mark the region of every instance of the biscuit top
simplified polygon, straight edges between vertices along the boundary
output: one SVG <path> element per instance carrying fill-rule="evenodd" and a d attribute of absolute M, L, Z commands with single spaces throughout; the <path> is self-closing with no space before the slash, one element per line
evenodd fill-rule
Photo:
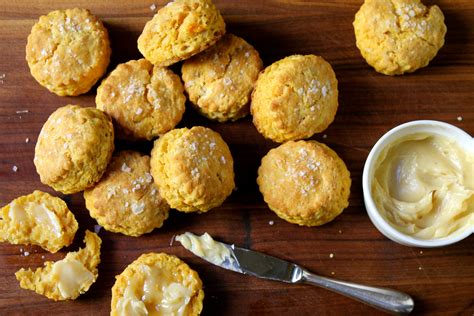
<path fill-rule="evenodd" d="M 84 196 L 87 208 L 92 216 L 107 230 L 133 236 L 139 236 L 161 226 L 168 215 L 169 207 L 161 196 L 150 172 L 150 157 L 134 151 L 122 151 L 115 154 L 100 181 L 92 188 L 85 191 Z"/>
<path fill-rule="evenodd" d="M 61 90 L 72 83 L 91 78 L 92 84 L 103 74 L 110 58 L 110 49 L 107 31 L 99 20 L 86 9 L 70 9 L 53 11 L 46 15 L 40 17 L 39 21 L 34 25 L 28 39 L 26 50 L 26 58 L 36 79 L 41 82 L 47 82 L 47 87 L 53 86 L 57 89 Z M 66 93 L 71 96 L 79 93 Z"/>
<path fill-rule="evenodd" d="M 80 191 L 98 181 L 103 173 L 112 155 L 114 136 L 112 123 L 109 117 L 101 111 L 94 108 L 84 108 L 74 105 L 68 105 L 57 109 L 52 113 L 42 128 L 35 149 L 34 163 L 43 183 L 50 185 L 57 190 L 67 194 Z"/>
<path fill-rule="evenodd" d="M 334 151 L 325 145 L 314 141 L 290 141 L 268 152 L 262 160 L 257 181 L 267 203 L 273 208 L 289 217 L 295 216 L 305 218 L 312 218 L 315 211 L 328 212 L 327 217 L 333 217 L 339 214 L 348 204 L 347 198 L 349 194 L 350 180 L 349 173 L 344 164 Z M 334 208 L 335 215 L 331 214 Z"/>
<path fill-rule="evenodd" d="M 366 0 L 355 16 L 354 27 L 357 41 L 357 45 L 365 59 L 380 72 L 390 75 L 413 71 L 427 65 L 444 43 L 444 38 L 446 31 L 443 14 L 439 7 L 435 5 L 427 7 L 418 0 Z"/>
<path fill-rule="evenodd" d="M 150 140 L 172 129 L 180 121 L 185 110 L 185 102 L 184 89 L 179 77 L 170 70 L 163 67 L 154 66 L 144 58 L 118 65 L 102 83 L 98 89 L 96 100 L 97 108 L 106 112 L 119 123 L 125 135 L 130 135 L 135 138 Z"/>
<path fill-rule="evenodd" d="M 205 116 L 220 121 L 235 120 L 248 114 L 249 110 L 248 104 L 254 84 L 263 65 L 258 53 L 253 47 L 244 40 L 231 34 L 226 34 L 216 45 L 184 62 L 182 69 L 182 76 L 185 83 L 185 88 L 191 100 Z"/>
<path fill-rule="evenodd" d="M 213 207 L 220 205 L 223 201 L 232 191 L 234 186 L 233 160 L 227 145 L 219 134 L 208 128 L 199 126 L 189 129 L 185 128 L 173 130 L 156 141 L 152 152 L 151 169 L 156 182 L 165 198 L 171 207 L 186 211 L 206 211 Z M 176 201 L 180 202 L 176 205 L 172 205 Z"/>
<path fill-rule="evenodd" d="M 143 31 L 138 40 L 138 48 L 145 58 L 156 65 L 167 66 L 187 58 L 202 51 L 216 42 L 225 32 L 225 23 L 219 11 L 210 0 L 176 0 L 169 3 L 158 11 L 151 21 L 147 22 Z"/>
<path fill-rule="evenodd" d="M 41 246 L 44 249 L 54 253 L 63 247 L 71 244 L 78 228 L 78 224 L 73 214 L 61 199 L 40 191 L 34 191 L 33 193 L 16 199 L 1 209 L 0 230 L 0 241 L 8 241 L 15 244 L 33 244 Z"/>
<path fill-rule="evenodd" d="M 323 131 L 333 121 L 338 105 L 338 92 L 336 76 L 331 66 L 323 58 L 313 55 L 293 55 L 278 61 L 267 67 L 259 76 L 252 98 L 251 110 L 255 126 L 264 136 L 278 142 L 293 140 L 311 137 L 315 133 Z"/>
<path fill-rule="evenodd" d="M 113 288 L 112 309 L 111 315 L 198 315 L 202 308 L 202 300 L 203 296 L 202 287 L 202 283 L 196 272 L 190 269 L 186 264 L 176 257 L 170 255 L 149 253 L 143 255 L 126 268 L 122 274 L 117 277 L 117 281 Z"/>

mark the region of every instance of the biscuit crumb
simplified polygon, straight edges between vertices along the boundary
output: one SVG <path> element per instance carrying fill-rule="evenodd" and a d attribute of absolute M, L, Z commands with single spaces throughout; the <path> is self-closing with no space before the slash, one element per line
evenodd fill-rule
<path fill-rule="evenodd" d="M 30 139 L 28 137 L 25 139 L 25 143 L 29 143 Z"/>
<path fill-rule="evenodd" d="M 123 163 L 121 169 L 123 172 L 128 172 L 128 173 L 132 171 L 133 170 L 129 167 L 128 167 L 126 163 Z"/>
<path fill-rule="evenodd" d="M 19 250 L 21 254 L 23 252 L 23 248 L 21 248 Z"/>
<path fill-rule="evenodd" d="M 334 254 L 332 253 L 330 253 L 329 256 L 329 258 L 334 258 Z"/>
<path fill-rule="evenodd" d="M 462 121 L 463 119 L 463 117 L 462 116 L 458 116 L 457 119 L 458 121 Z"/>
<path fill-rule="evenodd" d="M 18 170 L 18 168 L 15 164 L 12 168 L 13 173 L 14 172 L 17 172 Z"/>
<path fill-rule="evenodd" d="M 324 138 L 322 139 L 325 139 L 329 136 L 326 134 L 325 133 L 322 137 Z"/>
<path fill-rule="evenodd" d="M 340 233 L 338 234 L 342 234 L 342 230 L 337 231 Z"/>
<path fill-rule="evenodd" d="M 422 254 L 423 254 L 423 251 L 421 249 L 419 253 Z"/>
<path fill-rule="evenodd" d="M 156 4 L 152 3 L 154 4 L 151 4 L 149 8 L 151 11 L 155 11 L 157 8 Z"/>
<path fill-rule="evenodd" d="M 273 224 L 274 226 L 274 221 L 272 220 L 267 223 L 272 226 Z"/>
<path fill-rule="evenodd" d="M 422 270 L 422 267 L 420 266 L 419 265 L 418 270 Z"/>
<path fill-rule="evenodd" d="M 45 256 L 43 255 L 42 254 L 41 259 L 45 259 Z"/>
<path fill-rule="evenodd" d="M 331 275 L 335 275 L 335 272 L 333 271 L 332 270 Z"/>

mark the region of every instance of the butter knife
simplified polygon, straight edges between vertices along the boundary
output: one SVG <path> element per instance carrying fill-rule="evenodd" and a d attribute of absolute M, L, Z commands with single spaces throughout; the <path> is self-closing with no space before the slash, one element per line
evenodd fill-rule
<path fill-rule="evenodd" d="M 414 301 L 410 296 L 404 293 L 387 288 L 367 286 L 333 279 L 316 275 L 303 268 L 296 264 L 271 256 L 255 251 L 238 247 L 213 240 L 211 236 L 205 233 L 201 237 L 188 232 L 176 237 L 176 240 L 180 242 L 184 247 L 203 259 L 213 264 L 229 270 L 258 277 L 261 278 L 295 284 L 309 284 L 321 287 L 354 299 L 386 312 L 401 314 L 408 314 L 414 309 Z"/>

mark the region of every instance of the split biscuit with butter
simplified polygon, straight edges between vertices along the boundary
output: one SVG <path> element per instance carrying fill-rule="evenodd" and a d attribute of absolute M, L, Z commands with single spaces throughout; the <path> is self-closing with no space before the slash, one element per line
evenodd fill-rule
<path fill-rule="evenodd" d="M 331 65 L 321 57 L 313 55 L 293 55 L 278 61 L 267 67 L 258 77 L 255 88 L 252 94 L 251 111 L 253 118 L 253 122 L 257 129 L 263 136 L 276 142 L 304 139 L 324 130 L 333 122 L 338 106 L 338 85 L 336 77 Z"/>
<path fill-rule="evenodd" d="M 202 312 L 204 293 L 202 289 L 202 283 L 197 272 L 193 270 L 184 262 L 175 256 L 162 253 L 149 253 L 142 255 L 128 266 L 121 274 L 116 277 L 116 281 L 112 289 L 111 316 L 126 315 L 183 315 L 196 316 Z"/>
<path fill-rule="evenodd" d="M 415 71 L 420 68 L 427 66 L 444 44 L 444 40 L 447 29 L 444 20 L 444 15 L 438 6 L 434 5 L 428 7 L 422 4 L 420 0 L 366 0 L 357 13 L 353 23 L 356 40 L 356 44 L 365 60 L 380 73 L 388 75 L 399 75 Z"/>
<path fill-rule="evenodd" d="M 69 246 L 72 242 L 78 228 L 78 224 L 73 214 L 68 208 L 64 201 L 47 193 L 40 191 L 35 191 L 32 193 L 15 199 L 1 209 L 0 214 L 0 241 L 6 241 L 12 244 L 30 244 L 37 245 L 50 252 L 54 253 L 64 247 Z"/>
<path fill-rule="evenodd" d="M 39 83 L 50 91 L 60 96 L 76 96 L 88 92 L 97 81 L 102 77 L 105 72 L 110 60 L 111 51 L 108 33 L 101 21 L 86 9 L 74 8 L 75 9 L 57 10 L 40 17 L 39 21 L 34 25 L 28 38 L 26 49 L 26 58 L 32 75 Z"/>
<path fill-rule="evenodd" d="M 182 67 L 182 76 L 186 90 L 192 103 L 201 114 L 211 119 L 224 122 L 229 120 L 234 121 L 249 114 L 249 106 L 250 96 L 259 73 L 264 66 L 257 51 L 243 39 L 231 34 L 226 34 L 217 44 L 205 51 L 185 61 Z"/>
<path fill-rule="evenodd" d="M 215 207 L 220 206 L 231 193 L 235 186 L 234 182 L 233 159 L 227 145 L 219 134 L 208 128 L 198 126 L 190 129 L 184 128 L 172 130 L 157 140 L 151 153 L 151 172 L 161 194 L 171 207 L 183 212 L 205 212 Z"/>
<path fill-rule="evenodd" d="M 57 191 L 67 194 L 79 192 L 94 185 L 102 176 L 111 158 L 114 147 L 114 132 L 112 122 L 109 116 L 103 112 L 94 108 L 84 108 L 74 105 L 68 105 L 58 109 L 50 115 L 40 132 L 35 149 L 34 163 L 42 183 L 48 185 Z"/>
<path fill-rule="evenodd" d="M 101 240 L 94 232 L 86 231 L 84 242 L 85 242 L 85 248 L 81 248 L 76 252 L 69 252 L 64 259 L 54 262 L 46 261 L 43 268 L 38 268 L 34 271 L 30 269 L 21 269 L 14 274 L 20 283 L 20 288 L 31 290 L 50 299 L 57 301 L 68 300 L 74 300 L 80 295 L 88 291 L 90 287 L 96 280 L 98 276 L 98 271 L 97 267 L 100 262 L 100 254 Z"/>
<path fill-rule="evenodd" d="M 179 77 L 166 67 L 154 66 L 148 61 L 143 58 L 118 65 L 101 84 L 97 90 L 96 102 L 97 108 L 109 114 L 117 125 L 118 135 L 137 139 L 145 139 L 150 140 L 171 130 L 179 123 L 185 110 L 185 102 L 184 89 Z"/>
<path fill-rule="evenodd" d="M 106 230 L 132 236 L 140 236 L 162 226 L 164 221 L 168 218 L 169 206 L 161 196 L 150 172 L 150 157 L 134 151 L 123 151 L 114 155 L 103 177 L 94 187 L 84 191 L 85 204 L 91 215 Z"/>
<path fill-rule="evenodd" d="M 269 151 L 267 155 L 263 157 L 258 173 L 257 183 L 265 201 L 271 209 L 281 218 L 289 222 L 303 226 L 319 226 L 331 221 L 343 211 L 348 205 L 351 181 L 350 174 L 341 158 L 331 149 L 325 145 L 316 141 L 290 141 L 278 147 Z"/>
<path fill-rule="evenodd" d="M 158 11 L 151 20 L 147 22 L 142 33 L 138 39 L 138 48 L 145 58 L 155 65 L 162 66 L 167 66 L 188 58 L 208 48 L 218 41 L 225 33 L 225 22 L 219 11 L 210 0 L 176 0 L 169 3 Z"/>

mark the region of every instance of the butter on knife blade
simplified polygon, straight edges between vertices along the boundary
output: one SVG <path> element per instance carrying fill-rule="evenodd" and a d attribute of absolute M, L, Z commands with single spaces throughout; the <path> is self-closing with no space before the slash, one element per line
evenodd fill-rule
<path fill-rule="evenodd" d="M 386 288 L 367 286 L 333 279 L 316 275 L 301 267 L 296 264 L 252 250 L 241 248 L 215 241 L 210 235 L 206 233 L 200 236 L 187 232 L 176 237 L 177 241 L 181 242 L 183 247 L 205 260 L 220 267 L 240 273 L 252 275 L 261 278 L 280 281 L 288 283 L 305 283 L 321 287 L 360 301 L 370 305 L 381 310 L 393 313 L 404 314 L 410 313 L 414 307 L 414 302 L 412 298 L 405 293 Z"/>

